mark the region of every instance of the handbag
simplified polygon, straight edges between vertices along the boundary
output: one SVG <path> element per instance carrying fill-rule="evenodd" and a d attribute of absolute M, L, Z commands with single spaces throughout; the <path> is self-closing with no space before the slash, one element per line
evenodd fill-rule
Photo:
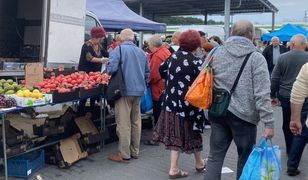
<path fill-rule="evenodd" d="M 141 99 L 140 107 L 141 109 L 141 113 L 145 113 L 149 111 L 153 108 L 153 104 L 151 90 L 149 85 L 147 85 L 146 94 L 147 95 L 142 96 Z"/>
<path fill-rule="evenodd" d="M 209 62 L 206 66 L 200 73 L 194 81 L 193 83 L 187 92 L 185 96 L 185 100 L 189 102 L 192 106 L 197 107 L 201 109 L 207 109 L 211 106 L 212 100 L 213 79 L 213 70 L 210 64 L 210 63 L 213 59 L 213 55 L 209 61 Z"/>
<path fill-rule="evenodd" d="M 187 92 L 185 96 L 185 100 L 189 102 L 189 104 L 195 107 L 202 109 L 209 109 L 212 103 L 213 91 L 213 69 L 211 63 L 214 60 L 213 55 L 216 50 L 218 47 L 211 52 L 210 58 L 208 62 L 194 81 L 193 83 Z"/>
<path fill-rule="evenodd" d="M 240 70 L 232 87 L 229 94 L 228 90 L 220 88 L 215 88 L 213 91 L 213 101 L 209 111 L 210 116 L 217 118 L 226 117 L 227 113 L 227 110 L 230 103 L 231 97 L 236 88 L 237 85 L 240 77 L 247 62 L 249 58 L 252 53 L 249 53 L 245 58 L 241 66 Z"/>
<path fill-rule="evenodd" d="M 116 101 L 120 99 L 120 98 L 124 96 L 125 82 L 123 76 L 123 72 L 121 67 L 122 63 L 122 57 L 121 50 L 121 46 L 119 46 L 120 54 L 120 61 L 118 66 L 118 70 L 112 75 L 110 80 L 109 81 L 108 86 L 106 92 L 106 99 L 109 101 Z"/>

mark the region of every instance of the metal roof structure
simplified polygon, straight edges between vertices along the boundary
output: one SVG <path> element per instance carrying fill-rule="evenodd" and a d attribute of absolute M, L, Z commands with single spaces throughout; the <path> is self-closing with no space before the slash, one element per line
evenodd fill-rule
<path fill-rule="evenodd" d="M 158 17 L 166 16 L 187 15 L 223 15 L 225 6 L 225 0 L 123 0 L 129 8 L 138 13 L 140 7 L 140 3 L 142 3 L 143 11 L 143 16 L 151 18 Z M 230 8 L 230 14 L 249 13 L 277 13 L 278 9 L 271 3 L 267 0 L 232 0 Z"/>

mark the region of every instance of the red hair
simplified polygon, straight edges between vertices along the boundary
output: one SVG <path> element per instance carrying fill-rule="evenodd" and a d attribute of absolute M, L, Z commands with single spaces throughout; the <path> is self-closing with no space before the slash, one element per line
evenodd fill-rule
<path fill-rule="evenodd" d="M 200 47 L 201 43 L 200 34 L 199 35 L 198 31 L 192 30 L 188 30 L 182 33 L 181 34 L 179 38 L 179 44 L 182 50 L 186 51 L 190 51 L 191 52 L 195 50 L 199 47 Z"/>
<path fill-rule="evenodd" d="M 103 27 L 93 27 L 91 30 L 91 38 L 101 38 L 106 36 L 106 33 Z"/>

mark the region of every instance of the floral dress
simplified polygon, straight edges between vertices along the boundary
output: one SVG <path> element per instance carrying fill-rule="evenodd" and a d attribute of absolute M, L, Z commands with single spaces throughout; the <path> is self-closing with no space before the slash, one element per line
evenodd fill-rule
<path fill-rule="evenodd" d="M 189 52 L 179 50 L 173 54 L 170 58 L 160 65 L 160 72 L 161 76 L 165 81 L 166 86 L 163 95 L 161 96 L 162 110 L 158 121 L 154 129 L 153 136 L 153 140 L 161 143 L 165 145 L 166 149 L 179 151 L 189 153 L 191 153 L 202 150 L 202 138 L 200 133 L 203 129 L 204 120 L 205 120 L 203 111 L 190 105 L 184 98 L 189 88 L 200 72 L 202 61 Z"/>

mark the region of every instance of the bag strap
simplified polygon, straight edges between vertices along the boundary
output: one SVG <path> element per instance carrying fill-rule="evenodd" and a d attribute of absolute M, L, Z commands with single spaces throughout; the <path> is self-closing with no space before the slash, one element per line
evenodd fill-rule
<path fill-rule="evenodd" d="M 232 93 L 234 92 L 239 80 L 245 66 L 249 58 L 252 53 L 252 52 L 248 54 L 247 54 L 242 64 L 239 72 L 233 85 L 231 91 L 230 89 L 230 94 L 234 94 Z"/>
<path fill-rule="evenodd" d="M 211 67 L 212 63 L 213 59 L 214 61 L 214 56 L 213 56 L 215 52 L 219 47 L 220 46 L 217 46 L 213 49 L 212 50 L 209 55 L 210 57 L 209 61 L 208 62 L 205 67 L 206 68 L 207 67 Z"/>

